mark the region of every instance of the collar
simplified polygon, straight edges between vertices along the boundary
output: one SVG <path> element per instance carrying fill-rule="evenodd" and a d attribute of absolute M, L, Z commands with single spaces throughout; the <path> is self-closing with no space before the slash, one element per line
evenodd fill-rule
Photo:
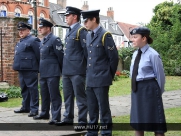
<path fill-rule="evenodd" d="M 20 39 L 20 42 L 27 39 L 32 35 L 30 34 L 25 37 Z"/>
<path fill-rule="evenodd" d="M 93 30 L 94 34 L 97 32 L 100 27 L 100 24 L 98 27 Z"/>
<path fill-rule="evenodd" d="M 146 51 L 150 46 L 147 44 L 141 48 L 142 53 L 145 53 Z"/>
<path fill-rule="evenodd" d="M 45 38 L 47 38 L 51 33 L 51 32 L 44 37 Z"/>
<path fill-rule="evenodd" d="M 72 29 L 74 29 L 72 28 L 80 22 L 78 22 L 73 24 L 69 27 Z"/>

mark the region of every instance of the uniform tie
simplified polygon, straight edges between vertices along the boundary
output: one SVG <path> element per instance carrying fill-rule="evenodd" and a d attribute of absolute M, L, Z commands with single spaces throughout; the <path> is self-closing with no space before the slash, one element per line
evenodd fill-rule
<path fill-rule="evenodd" d="M 69 27 L 69 33 L 71 31 L 71 27 Z"/>
<path fill-rule="evenodd" d="M 47 38 L 43 38 L 44 43 L 46 39 Z"/>
<path fill-rule="evenodd" d="M 92 31 L 91 36 L 92 40 L 94 36 L 94 32 Z"/>
<path fill-rule="evenodd" d="M 136 93 L 136 78 L 138 74 L 138 68 L 141 56 L 142 51 L 139 49 L 138 48 L 138 53 L 135 59 L 134 65 L 132 73 L 132 91 L 135 91 Z"/>

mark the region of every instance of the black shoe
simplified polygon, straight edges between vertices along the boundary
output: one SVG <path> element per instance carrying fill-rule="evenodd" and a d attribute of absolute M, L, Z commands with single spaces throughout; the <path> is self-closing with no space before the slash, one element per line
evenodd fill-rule
<path fill-rule="evenodd" d="M 38 116 L 34 116 L 33 119 L 36 120 L 45 119 L 49 119 L 49 117 L 37 115 Z"/>
<path fill-rule="evenodd" d="M 27 110 L 25 109 L 21 108 L 13 111 L 15 112 L 13 113 L 29 113 L 30 111 L 31 110 Z"/>
<path fill-rule="evenodd" d="M 55 125 L 60 126 L 74 125 L 73 124 L 73 122 L 68 122 L 63 121 L 59 122 L 56 122 Z"/>
<path fill-rule="evenodd" d="M 56 123 L 60 121 L 55 120 L 51 120 L 47 123 L 50 125 L 54 125 Z"/>
<path fill-rule="evenodd" d="M 28 117 L 33 117 L 39 114 L 37 113 L 39 112 L 32 113 L 31 111 L 28 115 Z"/>
<path fill-rule="evenodd" d="M 82 131 L 87 130 L 87 125 L 83 123 L 81 123 L 79 124 L 75 126 L 74 125 L 74 130 L 77 131 Z"/>

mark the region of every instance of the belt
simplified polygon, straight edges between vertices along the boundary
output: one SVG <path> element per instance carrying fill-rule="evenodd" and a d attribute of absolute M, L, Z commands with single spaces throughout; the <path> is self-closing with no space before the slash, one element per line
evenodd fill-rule
<path fill-rule="evenodd" d="M 151 80 L 157 80 L 154 78 L 145 78 L 143 79 L 135 82 L 138 82 Z"/>

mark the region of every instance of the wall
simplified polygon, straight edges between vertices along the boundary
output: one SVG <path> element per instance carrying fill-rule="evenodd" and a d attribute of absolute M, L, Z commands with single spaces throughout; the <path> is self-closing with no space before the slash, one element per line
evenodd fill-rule
<path fill-rule="evenodd" d="M 2 43 L 3 47 L 2 51 L 3 59 L 3 81 L 5 81 L 11 85 L 19 86 L 18 74 L 17 72 L 12 70 L 12 66 L 14 55 L 14 48 L 16 44 L 19 40 L 19 37 L 17 31 L 17 24 L 19 21 L 23 21 L 28 20 L 28 11 L 32 11 L 34 15 L 34 9 L 30 3 L 25 3 L 28 1 L 26 0 L 17 1 L 11 0 L 1 0 L 0 3 L 0 7 L 3 6 L 5 6 L 7 10 L 7 17 L 0 17 L 0 28 L 2 28 L 4 33 L 5 30 L 5 36 L 2 36 Z M 40 17 L 40 13 L 44 13 L 46 19 L 49 19 L 49 0 L 45 0 L 44 3 L 44 5 L 39 5 L 38 0 L 37 1 L 37 5 L 38 3 L 37 10 L 37 16 L 38 20 Z M 21 12 L 21 17 L 15 18 L 15 9 L 18 8 L 19 8 Z M 2 76 L 0 70 L 0 80 Z M 1 41 L 1 37 L 0 39 Z M 1 42 L 0 44 L 1 46 Z M 1 67 L 0 69 L 1 71 Z"/>
<path fill-rule="evenodd" d="M 12 69 L 13 60 L 14 56 L 14 48 L 16 44 L 19 40 L 19 37 L 17 31 L 17 27 L 16 27 L 18 22 L 21 21 L 26 20 L 28 19 L 22 18 L 15 19 L 15 18 L 0 17 L 0 28 L 2 28 L 2 32 L 6 35 L 2 35 L 2 47 L 3 69 L 3 81 L 7 82 L 11 85 L 14 85 L 19 86 L 18 73 Z M 0 79 L 2 76 L 2 75 L 0 75 Z"/>

